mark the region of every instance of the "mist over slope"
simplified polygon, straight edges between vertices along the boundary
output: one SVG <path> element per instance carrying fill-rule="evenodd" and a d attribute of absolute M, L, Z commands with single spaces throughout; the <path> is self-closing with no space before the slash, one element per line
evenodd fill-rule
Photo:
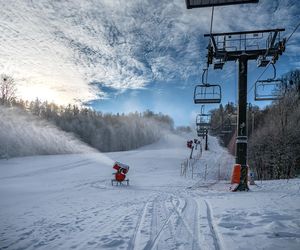
<path fill-rule="evenodd" d="M 7 106 L 17 107 L 24 112 L 34 115 L 35 119 L 43 120 L 54 125 L 61 130 L 72 134 L 81 141 L 93 148 L 97 149 L 101 152 L 124 151 L 135 149 L 155 142 L 159 140 L 163 134 L 174 130 L 174 123 L 172 118 L 161 113 L 157 114 L 149 110 L 142 113 L 134 112 L 136 113 L 123 114 L 102 113 L 89 108 L 79 107 L 75 105 L 59 106 L 54 103 L 42 102 L 37 99 L 31 102 L 20 100 L 14 100 L 7 103 Z"/>
<path fill-rule="evenodd" d="M 18 156 L 39 155 L 55 154 L 76 153 L 93 152 L 94 150 L 83 143 L 70 134 L 62 131 L 46 121 L 40 120 L 32 115 L 17 108 L 11 108 L 0 106 L 0 143 L 0 158 L 6 158 Z"/>

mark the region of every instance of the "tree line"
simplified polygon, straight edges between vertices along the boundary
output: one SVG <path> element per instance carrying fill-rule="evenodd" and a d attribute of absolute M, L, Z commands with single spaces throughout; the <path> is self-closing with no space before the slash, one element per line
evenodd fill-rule
<path fill-rule="evenodd" d="M 253 115 L 254 123 L 258 122 L 255 129 L 249 139 L 248 150 L 249 166 L 256 172 L 258 179 L 271 179 L 290 178 L 300 174 L 300 70 L 296 70 L 289 73 L 282 78 L 283 82 L 286 87 L 283 99 L 274 101 L 271 105 L 267 107 L 257 116 Z"/>
<path fill-rule="evenodd" d="M 230 144 L 232 140 L 235 136 L 236 123 L 237 117 L 237 108 L 235 104 L 231 102 L 227 103 L 229 104 L 224 105 L 220 104 L 219 108 L 215 109 L 211 111 L 211 125 L 210 134 L 216 136 L 218 136 L 220 140 L 219 140 L 221 145 L 228 148 L 230 152 L 230 153 L 234 154 L 234 149 L 231 148 Z"/>
<path fill-rule="evenodd" d="M 290 178 L 300 174 L 300 70 L 295 70 L 282 77 L 283 86 L 286 86 L 281 90 L 285 92 L 282 99 L 274 101 L 268 106 L 261 110 L 258 106 L 249 104 L 247 108 L 248 152 L 248 162 L 250 169 L 254 171 L 258 179 L 271 179 Z M 220 105 L 218 108 L 211 111 L 211 129 L 210 133 L 219 137 L 222 145 L 228 148 L 231 153 L 235 156 L 235 146 L 237 115 L 236 116 L 237 108 L 233 103 L 229 103 L 224 106 Z"/>
<path fill-rule="evenodd" d="M 29 113 L 43 120 L 46 120 L 58 127 L 62 130 L 73 134 L 82 141 L 91 146 L 103 152 L 131 150 L 154 142 L 158 140 L 166 130 L 170 131 L 174 130 L 174 122 L 170 116 L 159 113 L 155 113 L 149 110 L 142 113 L 137 112 L 126 114 L 115 114 L 99 112 L 87 107 L 82 107 L 75 105 L 60 106 L 54 103 L 42 102 L 38 99 L 34 101 L 27 101 L 16 99 L 13 94 L 7 94 L 8 84 L 10 89 L 15 91 L 15 85 L 13 80 L 10 76 L 1 75 L 1 90 L 4 89 L 0 94 L 0 103 L 5 106 L 12 106 Z"/>

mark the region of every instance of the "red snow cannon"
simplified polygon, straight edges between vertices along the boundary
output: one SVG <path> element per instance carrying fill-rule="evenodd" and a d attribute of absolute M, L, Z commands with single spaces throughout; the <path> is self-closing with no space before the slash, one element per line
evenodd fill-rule
<path fill-rule="evenodd" d="M 115 178 L 111 180 L 112 186 L 116 183 L 116 185 L 124 185 L 122 184 L 126 183 L 128 187 L 129 183 L 129 179 L 126 179 L 126 174 L 127 174 L 129 170 L 129 166 L 125 164 L 119 162 L 115 162 L 113 166 L 113 170 L 114 169 L 117 171 L 114 173 L 113 174 Z"/>
<path fill-rule="evenodd" d="M 188 148 L 192 148 L 193 142 L 192 140 L 188 141 L 187 142 L 187 146 Z"/>

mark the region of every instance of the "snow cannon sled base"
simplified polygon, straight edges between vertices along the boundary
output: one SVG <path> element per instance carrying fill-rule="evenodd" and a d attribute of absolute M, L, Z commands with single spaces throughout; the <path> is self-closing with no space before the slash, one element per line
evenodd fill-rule
<path fill-rule="evenodd" d="M 129 170 L 129 166 L 125 164 L 119 162 L 115 162 L 113 168 L 118 172 L 113 173 L 113 174 L 115 178 L 111 180 L 112 187 L 116 182 L 116 185 L 124 185 L 122 184 L 126 183 L 128 187 L 129 183 L 129 179 L 126 179 L 126 174 L 127 174 Z"/>

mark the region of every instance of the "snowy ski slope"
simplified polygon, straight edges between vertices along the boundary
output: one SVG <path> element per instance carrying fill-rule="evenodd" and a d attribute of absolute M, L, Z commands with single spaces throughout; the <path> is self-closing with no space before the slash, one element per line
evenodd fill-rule
<path fill-rule="evenodd" d="M 198 173 L 192 180 L 188 174 L 186 178 L 180 176 L 180 164 L 189 154 L 185 141 L 192 138 L 170 134 L 161 139 L 158 143 L 132 151 L 103 154 L 87 154 L 48 156 L 26 157 L 0 161 L 0 249 L 168 249 L 300 249 L 300 180 L 257 182 L 258 186 L 252 188 L 250 193 L 230 193 L 228 181 L 217 181 L 218 176 L 225 177 L 230 173 L 234 159 L 217 142 L 215 138 L 209 137 L 209 151 L 204 152 L 194 171 Z M 130 165 L 129 177 L 130 187 L 111 186 L 110 181 L 112 177 L 112 165 L 115 159 Z M 204 169 L 207 164 L 207 178 L 204 182 Z"/>

